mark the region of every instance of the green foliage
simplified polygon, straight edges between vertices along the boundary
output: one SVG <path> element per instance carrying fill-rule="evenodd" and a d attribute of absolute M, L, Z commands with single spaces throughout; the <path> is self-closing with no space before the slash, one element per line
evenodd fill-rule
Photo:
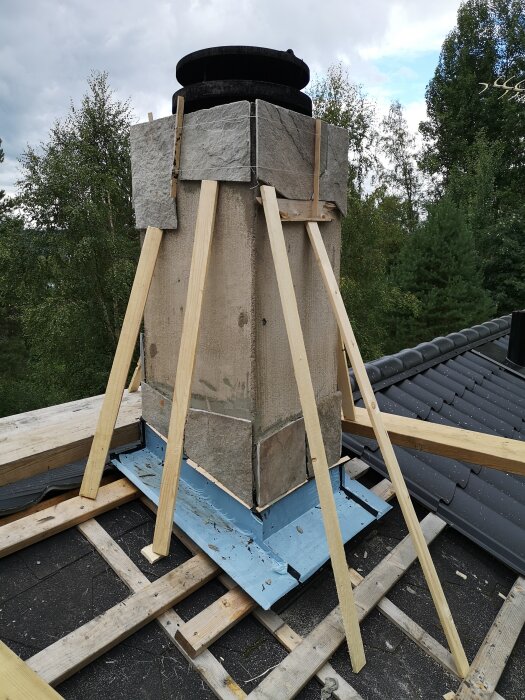
<path fill-rule="evenodd" d="M 412 345 L 487 320 L 494 313 L 494 303 L 483 286 L 483 279 L 471 232 L 461 211 L 450 197 L 445 197 L 430 208 L 427 219 L 406 242 L 395 270 L 395 276 L 401 291 L 412 294 L 420 302 L 418 315 L 395 314 L 391 331 L 391 349 L 398 349 L 402 346 Z"/>
<path fill-rule="evenodd" d="M 402 105 L 397 101 L 393 101 L 388 114 L 382 121 L 382 131 L 378 141 L 383 155 L 389 161 L 389 165 L 383 169 L 381 179 L 399 199 L 399 209 L 405 231 L 411 232 L 417 224 L 419 219 L 418 209 L 419 205 L 421 184 L 415 155 L 416 151 L 415 138 L 410 132 L 402 110 Z"/>
<path fill-rule="evenodd" d="M 363 356 L 367 361 L 376 358 L 384 353 L 388 340 L 389 329 L 386 321 L 393 313 L 404 314 L 409 317 L 419 311 L 419 303 L 410 290 L 401 290 L 388 272 L 405 237 L 399 218 L 399 201 L 386 194 L 383 187 L 363 197 L 354 192 L 348 194 L 348 212 L 342 224 L 341 292 Z"/>
<path fill-rule="evenodd" d="M 47 142 L 39 151 L 29 148 L 22 158 L 23 174 L 19 183 L 21 207 L 32 230 L 33 255 L 25 275 L 21 276 L 21 319 L 23 334 L 29 350 L 31 370 L 50 403 L 73 399 L 103 391 L 114 352 L 138 254 L 138 243 L 131 202 L 131 174 L 129 152 L 130 111 L 128 104 L 115 101 L 108 86 L 106 74 L 93 74 L 88 81 L 89 89 L 78 108 L 72 105 L 68 117 L 53 126 Z"/>
<path fill-rule="evenodd" d="M 469 151 L 483 130 L 488 141 L 502 145 L 502 168 L 499 173 L 499 186 L 509 185 L 516 191 L 523 187 L 525 180 L 525 165 L 519 143 L 524 134 L 525 116 L 524 106 L 506 97 L 502 99 L 502 91 L 490 88 L 483 92 L 480 82 L 491 84 L 499 77 L 525 76 L 525 0 L 468 0 L 459 7 L 456 28 L 446 37 L 434 76 L 427 87 L 426 96 L 429 119 L 419 126 L 427 142 L 423 164 L 429 172 L 441 174 L 446 182 L 454 167 L 465 168 L 469 155 Z"/>
<path fill-rule="evenodd" d="M 309 91 L 313 105 L 313 116 L 329 123 L 347 129 L 349 138 L 349 180 L 351 184 L 358 192 L 362 192 L 367 175 L 376 164 L 376 153 L 375 148 L 377 137 L 375 126 L 375 111 L 374 107 L 364 94 L 361 86 L 352 82 L 349 77 L 347 72 L 340 62 L 329 67 L 326 76 L 315 78 L 309 87 Z"/>

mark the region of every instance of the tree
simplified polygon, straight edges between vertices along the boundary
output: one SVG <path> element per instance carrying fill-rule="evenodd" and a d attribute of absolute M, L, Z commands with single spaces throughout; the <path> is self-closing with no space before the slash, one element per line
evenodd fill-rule
<path fill-rule="evenodd" d="M 383 154 L 388 161 L 388 166 L 383 170 L 382 177 L 383 181 L 392 189 L 393 193 L 399 197 L 402 211 L 403 225 L 407 231 L 412 231 L 418 222 L 418 211 L 420 192 L 420 181 L 416 158 L 416 148 L 415 139 L 408 129 L 408 125 L 404 117 L 402 107 L 398 101 L 393 101 L 388 114 L 381 123 L 381 135 L 379 141 Z"/>
<path fill-rule="evenodd" d="M 525 0 L 466 0 L 458 10 L 457 25 L 445 40 L 435 73 L 426 90 L 428 120 L 419 126 L 427 145 L 422 163 L 428 172 L 442 175 L 446 183 L 454 167 L 462 168 L 466 165 L 471 148 L 482 130 L 489 142 L 499 141 L 502 146 L 502 168 L 498 174 L 498 187 L 509 186 L 513 192 L 523 191 L 525 181 L 525 158 L 523 152 L 525 132 L 525 107 L 517 101 L 502 97 L 502 92 L 495 89 L 482 90 L 481 81 L 490 85 L 499 77 L 525 76 Z"/>
<path fill-rule="evenodd" d="M 341 293 L 353 325 L 360 348 L 365 359 L 372 359 L 383 354 L 388 338 L 388 317 L 397 310 L 409 316 L 415 312 L 419 304 L 413 295 L 399 290 L 389 273 L 405 234 L 403 226 L 406 210 L 401 197 L 387 192 L 386 183 L 375 187 L 381 166 L 378 155 L 379 137 L 376 125 L 375 107 L 363 94 L 361 87 L 351 82 L 341 63 L 328 68 L 327 76 L 316 79 L 311 88 L 314 116 L 346 129 L 349 135 L 349 167 L 348 212 L 342 222 L 341 274 L 340 279 Z M 405 143 L 408 149 L 408 136 Z"/>
<path fill-rule="evenodd" d="M 131 171 L 129 151 L 129 130 L 131 119 L 129 104 L 117 101 L 110 90 L 106 73 L 93 73 L 88 81 L 88 90 L 79 107 L 72 104 L 67 119 L 52 126 L 48 141 L 37 150 L 29 146 L 22 158 L 23 174 L 19 184 L 21 206 L 32 231 L 35 259 L 33 284 L 26 285 L 22 315 L 23 331 L 29 348 L 31 368 L 40 385 L 45 386 L 48 404 L 73 399 L 103 391 L 116 345 L 138 254 L 138 237 L 135 230 L 131 199 Z"/>
<path fill-rule="evenodd" d="M 313 116 L 329 123 L 347 129 L 349 137 L 349 180 L 353 187 L 361 193 L 367 178 L 377 164 L 375 149 L 377 138 L 377 131 L 375 127 L 375 110 L 372 104 L 363 93 L 361 86 L 352 82 L 342 64 L 338 63 L 329 67 L 326 76 L 319 77 L 313 81 L 309 89 L 313 104 Z"/>
<path fill-rule="evenodd" d="M 15 212 L 16 203 L 14 199 L 6 196 L 5 191 L 0 190 L 0 368 L 0 416 L 18 413 L 38 406 L 40 397 L 28 374 L 28 351 L 22 334 L 20 294 L 21 284 L 21 274 L 26 262 L 32 258 L 22 246 L 24 239 L 23 221 Z M 0 164 L 4 161 L 4 155 L 0 140 Z"/>
<path fill-rule="evenodd" d="M 341 292 L 353 326 L 364 360 L 375 359 L 383 354 L 389 342 L 390 327 L 389 318 L 394 314 L 402 314 L 409 318 L 419 311 L 419 303 L 410 290 L 401 290 L 389 271 L 405 236 L 399 217 L 399 203 L 397 199 L 386 194 L 384 187 L 380 187 L 362 198 L 355 192 L 350 191 L 348 197 L 348 212 L 342 223 Z"/>
<path fill-rule="evenodd" d="M 414 316 L 398 312 L 395 316 L 391 334 L 393 350 L 408 346 L 487 320 L 494 313 L 494 304 L 489 294 L 483 287 L 483 278 L 471 231 L 466 224 L 464 216 L 449 195 L 430 207 L 427 219 L 407 241 L 401 253 L 395 276 L 398 285 L 403 292 L 413 294 L 420 303 L 419 313 Z"/>

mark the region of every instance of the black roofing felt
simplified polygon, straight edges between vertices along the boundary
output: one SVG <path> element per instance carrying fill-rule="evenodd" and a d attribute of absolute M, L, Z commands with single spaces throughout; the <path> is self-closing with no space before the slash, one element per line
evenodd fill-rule
<path fill-rule="evenodd" d="M 525 441 L 525 377 L 484 355 L 482 348 L 496 344 L 504 351 L 508 343 L 510 315 L 443 337 L 370 363 L 366 366 L 381 410 L 390 413 L 507 437 Z M 411 494 L 451 525 L 521 574 L 525 574 L 525 478 L 488 468 L 405 448 L 394 447 L 396 454 Z M 343 433 L 343 446 L 382 473 L 388 475 L 375 440 Z M 352 377 L 356 406 L 364 405 Z"/>

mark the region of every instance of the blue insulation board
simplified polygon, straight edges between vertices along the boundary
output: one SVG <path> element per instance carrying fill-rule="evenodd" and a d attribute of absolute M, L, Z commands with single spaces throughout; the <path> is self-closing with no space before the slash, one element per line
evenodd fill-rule
<path fill-rule="evenodd" d="M 262 511 L 251 510 L 183 460 L 174 519 L 176 524 L 262 607 L 267 609 L 287 593 L 307 579 L 329 559 L 315 480 L 309 481 Z M 330 473 L 343 539 L 345 543 L 392 508 L 361 484 L 349 478 L 341 467 L 333 467 Z M 111 462 L 153 502 L 158 505 L 165 446 L 165 441 L 146 425 L 145 430 L 145 447 L 115 457 Z"/>

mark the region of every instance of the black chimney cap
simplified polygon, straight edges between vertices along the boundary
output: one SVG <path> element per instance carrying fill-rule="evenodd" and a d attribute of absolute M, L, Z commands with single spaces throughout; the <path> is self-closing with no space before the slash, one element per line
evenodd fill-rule
<path fill-rule="evenodd" d="M 176 77 L 183 87 L 172 96 L 172 113 L 176 112 L 177 97 L 181 95 L 185 97 L 185 112 L 190 112 L 236 101 L 262 99 L 277 105 L 311 116 L 312 112 L 311 98 L 300 90 L 309 83 L 310 72 L 306 63 L 295 56 L 292 50 L 282 51 L 260 47 L 242 46 L 222 46 L 203 49 L 189 54 L 180 59 L 176 68 Z"/>

